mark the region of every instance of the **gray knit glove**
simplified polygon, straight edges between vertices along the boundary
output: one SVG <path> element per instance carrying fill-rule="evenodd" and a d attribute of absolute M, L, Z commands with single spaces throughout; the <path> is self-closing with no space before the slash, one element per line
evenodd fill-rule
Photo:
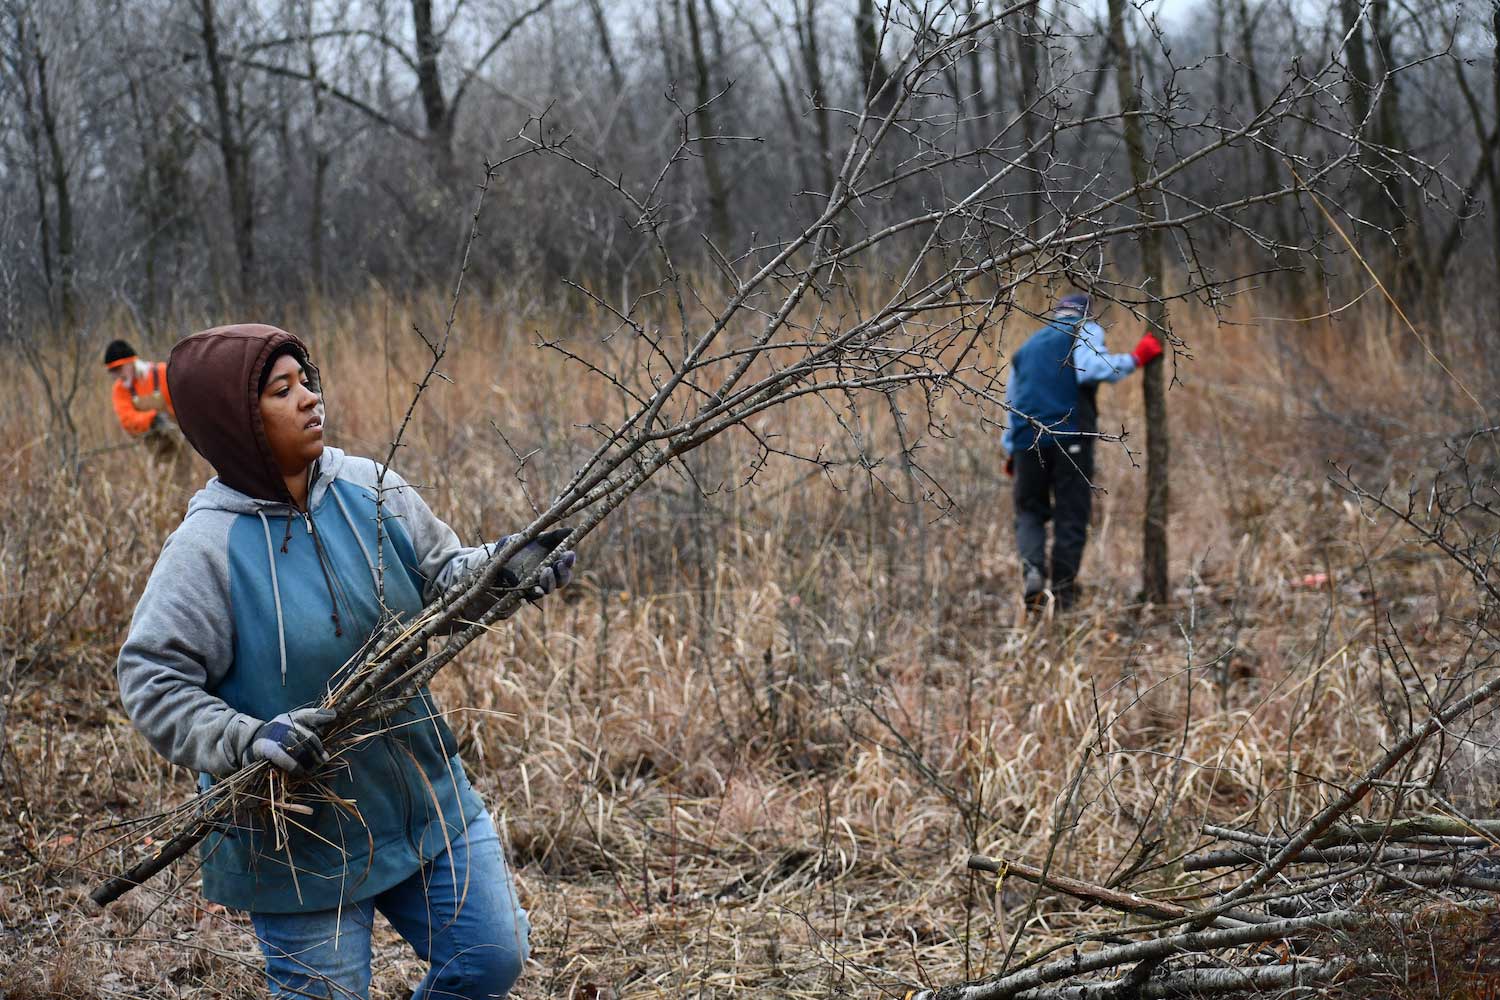
<path fill-rule="evenodd" d="M 320 708 L 302 708 L 278 715 L 260 726 L 254 736 L 243 764 L 247 764 L 266 759 L 283 771 L 295 775 L 304 773 L 307 769 L 326 763 L 328 758 L 317 732 L 318 728 L 333 720 L 335 714 L 332 710 Z"/>

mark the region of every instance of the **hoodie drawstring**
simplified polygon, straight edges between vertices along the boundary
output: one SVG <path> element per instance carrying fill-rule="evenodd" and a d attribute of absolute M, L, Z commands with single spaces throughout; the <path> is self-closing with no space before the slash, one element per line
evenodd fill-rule
<path fill-rule="evenodd" d="M 282 608 L 279 590 L 279 583 L 275 560 L 274 546 L 272 541 L 269 523 L 263 511 L 256 510 L 262 523 L 265 536 L 277 622 L 282 686 L 286 685 L 287 666 L 286 647 Z M 290 519 L 288 519 L 288 530 L 290 527 Z"/>
<path fill-rule="evenodd" d="M 336 637 L 341 637 L 343 633 L 338 611 L 339 601 L 330 567 L 330 563 L 310 512 L 302 513 L 313 541 L 316 556 L 331 602 L 331 619 L 333 623 Z"/>
<path fill-rule="evenodd" d="M 331 484 L 329 489 L 346 523 L 350 529 L 357 543 L 370 571 L 372 579 L 378 594 L 380 581 L 378 571 L 364 540 L 355 526 L 347 508 L 337 490 Z"/>

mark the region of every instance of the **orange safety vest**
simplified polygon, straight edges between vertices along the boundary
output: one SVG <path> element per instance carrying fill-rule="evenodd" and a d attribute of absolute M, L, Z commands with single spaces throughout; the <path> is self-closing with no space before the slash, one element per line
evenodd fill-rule
<path fill-rule="evenodd" d="M 113 405 L 122 428 L 131 435 L 138 436 L 144 434 L 151 426 L 158 411 L 154 409 L 138 409 L 135 397 L 159 394 L 165 403 L 168 414 L 175 419 L 175 410 L 172 403 L 167 380 L 167 366 L 164 361 L 149 364 L 149 374 L 143 378 L 137 377 L 128 382 L 115 381 L 113 385 Z"/>

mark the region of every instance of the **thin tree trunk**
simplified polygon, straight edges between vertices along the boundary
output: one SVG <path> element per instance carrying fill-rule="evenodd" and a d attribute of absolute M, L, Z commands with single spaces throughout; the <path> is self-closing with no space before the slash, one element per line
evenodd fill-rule
<path fill-rule="evenodd" d="M 1343 32 L 1348 38 L 1345 55 L 1350 81 L 1348 100 L 1356 124 L 1355 133 L 1362 134 L 1373 125 L 1371 99 L 1375 86 L 1365 38 L 1364 9 L 1362 0 L 1340 0 Z M 1361 171 L 1358 175 L 1360 213 L 1375 225 L 1386 230 L 1393 228 L 1391 207 L 1380 184 Z"/>
<path fill-rule="evenodd" d="M 1146 497 L 1143 528 L 1142 574 L 1145 599 L 1164 604 L 1168 594 L 1169 431 L 1166 408 L 1164 364 L 1160 362 L 1145 367 L 1142 377 L 1146 427 Z M 1123 117 L 1123 129 L 1133 182 L 1137 187 L 1147 180 L 1150 171 L 1139 112 L 1142 104 L 1137 89 L 1132 53 L 1126 37 L 1126 0 L 1108 0 L 1110 36 L 1116 59 L 1116 88 Z M 1164 338 L 1167 326 L 1160 233 L 1156 228 L 1146 228 L 1140 238 L 1142 262 L 1149 298 L 1147 313 L 1150 327 Z M 1158 219 L 1155 194 L 1139 189 L 1134 199 L 1141 220 L 1149 225 Z"/>
<path fill-rule="evenodd" d="M 1468 82 L 1462 61 L 1455 61 L 1453 65 L 1457 88 L 1469 112 L 1480 155 L 1473 172 L 1463 191 L 1463 197 L 1433 258 L 1428 279 L 1441 283 L 1462 240 L 1465 223 L 1471 219 L 1480 187 L 1488 181 L 1493 195 L 1496 172 L 1496 158 L 1497 146 L 1500 142 L 1500 105 L 1496 106 L 1497 124 L 1493 129 L 1486 125 L 1484 112 L 1478 96 Z M 1500 13 L 1500 0 L 1493 0 L 1496 10 Z"/>
<path fill-rule="evenodd" d="M 1492 251 L 1495 255 L 1496 275 L 1495 287 L 1500 293 L 1500 163 L 1492 159 L 1489 172 L 1490 202 L 1490 216 L 1493 228 Z M 1491 0 L 1491 21 L 1492 33 L 1495 40 L 1492 56 L 1492 84 L 1493 92 L 1492 105 L 1497 111 L 1497 130 L 1500 130 L 1500 0 Z"/>
<path fill-rule="evenodd" d="M 1040 61 L 1038 57 L 1041 44 L 1039 39 L 1040 25 L 1038 20 L 1039 4 L 1034 0 L 1022 13 L 1020 29 L 1016 36 L 1019 83 L 1017 92 L 1018 112 L 1021 116 L 1022 134 L 1027 150 L 1025 155 L 1026 171 L 1025 177 L 1028 188 L 1027 233 L 1036 236 L 1043 208 L 1043 174 L 1040 151 L 1032 152 L 1037 136 L 1038 119 L 1032 108 L 1039 92 Z"/>
<path fill-rule="evenodd" d="M 1395 276 L 1397 298 L 1421 307 L 1425 301 L 1423 263 L 1426 259 L 1419 204 L 1410 194 L 1398 170 L 1387 169 L 1382 185 L 1383 198 L 1392 221 L 1391 231 L 1397 257 Z M 1409 149 L 1400 110 L 1400 80 L 1395 71 L 1397 63 L 1393 55 L 1394 35 L 1388 0 L 1373 0 L 1370 4 L 1371 25 L 1380 71 L 1380 96 L 1376 111 L 1377 141 L 1396 157 Z"/>
<path fill-rule="evenodd" d="M 239 267 L 239 292 L 245 297 L 253 296 L 255 289 L 253 191 L 248 151 L 235 120 L 218 37 L 214 0 L 199 0 L 201 33 L 218 126 L 218 143 L 225 174 L 233 233 Z"/>
<path fill-rule="evenodd" d="M 686 0 L 686 11 L 689 42 L 695 71 L 697 112 L 700 136 L 716 136 L 712 82 L 703 43 L 697 0 Z M 697 144 L 697 152 L 702 161 L 707 191 L 710 221 L 714 240 L 721 249 L 726 249 L 730 238 L 730 220 L 728 206 L 728 195 L 719 160 L 720 149 L 716 140 L 710 139 Z"/>
<path fill-rule="evenodd" d="M 1264 108 L 1266 99 L 1263 83 L 1259 71 L 1255 47 L 1255 31 L 1261 12 L 1252 17 L 1248 0 L 1239 0 L 1237 14 L 1239 43 L 1246 73 L 1246 83 L 1251 105 L 1245 116 L 1258 113 Z M 1263 190 L 1273 190 L 1281 175 L 1281 169 L 1270 143 L 1260 144 L 1260 168 Z M 1285 216 L 1278 201 L 1265 207 L 1271 216 L 1273 233 L 1280 244 L 1287 245 L 1293 241 Z M 1293 271 L 1293 298 L 1300 298 L 1303 284 L 1300 273 Z M 1253 166 L 1247 163 L 1247 173 L 1253 173 Z"/>
<path fill-rule="evenodd" d="M 717 75 L 721 80 L 727 76 L 729 66 L 725 40 L 718 12 L 712 0 L 702 0 L 713 48 L 714 60 L 713 66 Z"/>
<path fill-rule="evenodd" d="M 861 79 L 860 84 L 871 98 L 884 92 L 889 76 L 880 53 L 880 19 L 873 0 L 859 0 L 855 22 Z M 887 92 L 874 103 L 878 112 L 886 109 L 895 98 L 894 92 Z M 810 1 L 808 17 L 810 22 L 812 5 Z"/>
<path fill-rule="evenodd" d="M 449 106 L 443 90 L 439 62 L 441 43 L 434 30 L 431 0 L 412 0 L 412 15 L 417 57 L 416 66 L 419 93 L 426 123 L 427 134 L 441 174 L 445 177 L 451 176 L 453 124 Z"/>
<path fill-rule="evenodd" d="M 312 2 L 308 0 L 304 7 L 304 33 L 308 39 L 306 46 L 306 66 L 311 85 L 312 123 L 310 128 L 313 154 L 313 173 L 308 235 L 312 276 L 316 288 L 321 292 L 324 286 L 326 277 L 323 230 L 327 172 L 332 159 L 324 141 L 324 107 L 320 70 L 313 41 Z"/>
<path fill-rule="evenodd" d="M 36 106 L 34 66 L 28 54 L 36 51 L 30 41 L 26 18 L 18 10 L 15 15 L 16 50 L 22 91 L 25 132 L 32 163 L 32 177 L 36 206 L 42 271 L 50 300 L 57 281 L 52 250 L 49 202 L 41 133 Z"/>
<path fill-rule="evenodd" d="M 1214 73 L 1214 107 L 1222 111 L 1228 107 L 1226 81 L 1228 60 L 1222 57 L 1227 54 L 1226 36 L 1228 16 L 1227 0 L 1213 0 L 1213 52 L 1220 57 Z"/>
<path fill-rule="evenodd" d="M 624 77 L 612 44 L 607 22 L 601 0 L 588 0 L 588 6 L 599 40 L 600 49 L 609 70 L 612 87 L 615 94 L 620 96 L 624 87 Z"/>
<path fill-rule="evenodd" d="M 157 319 L 156 286 L 157 282 L 156 262 L 162 225 L 162 202 L 155 175 L 155 157 L 147 123 L 148 116 L 143 106 L 144 102 L 136 78 L 127 78 L 127 90 L 130 100 L 140 157 L 139 183 L 142 194 L 142 209 L 145 220 L 145 242 L 142 258 L 144 293 L 143 311 L 148 324 L 154 325 Z"/>
<path fill-rule="evenodd" d="M 51 96 L 46 54 L 34 35 L 36 46 L 35 56 L 38 108 L 47 144 L 50 178 L 56 202 L 57 220 L 57 250 L 59 299 L 63 321 L 71 330 L 75 322 L 75 276 L 76 268 L 73 214 L 69 173 L 60 140 L 56 112 Z"/>
<path fill-rule="evenodd" d="M 824 192 L 831 192 L 834 184 L 830 123 L 818 47 L 816 20 L 817 0 L 807 0 L 795 22 L 804 72 L 811 97 L 818 141 L 818 155 Z"/>
<path fill-rule="evenodd" d="M 670 88 L 675 84 L 680 74 L 676 58 L 676 40 L 681 35 L 670 27 L 667 15 L 667 0 L 659 0 L 655 6 L 659 44 L 662 59 L 663 69 L 666 84 Z"/>
<path fill-rule="evenodd" d="M 970 131 L 976 148 L 985 145 L 985 133 L 989 128 L 989 105 L 982 59 L 982 42 L 976 39 L 969 50 L 967 59 L 970 81 L 969 85 L 974 115 Z M 970 0 L 969 9 L 969 19 L 976 22 L 981 16 L 978 0 Z"/>

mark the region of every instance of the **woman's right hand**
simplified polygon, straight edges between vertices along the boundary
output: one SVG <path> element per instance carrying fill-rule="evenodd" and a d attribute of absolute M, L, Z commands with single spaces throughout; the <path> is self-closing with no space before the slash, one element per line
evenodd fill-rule
<path fill-rule="evenodd" d="M 281 714 L 259 726 L 250 745 L 245 764 L 265 759 L 289 774 L 298 775 L 313 767 L 322 765 L 328 758 L 316 730 L 334 719 L 335 714 L 331 709 L 315 708 L 303 708 Z"/>

